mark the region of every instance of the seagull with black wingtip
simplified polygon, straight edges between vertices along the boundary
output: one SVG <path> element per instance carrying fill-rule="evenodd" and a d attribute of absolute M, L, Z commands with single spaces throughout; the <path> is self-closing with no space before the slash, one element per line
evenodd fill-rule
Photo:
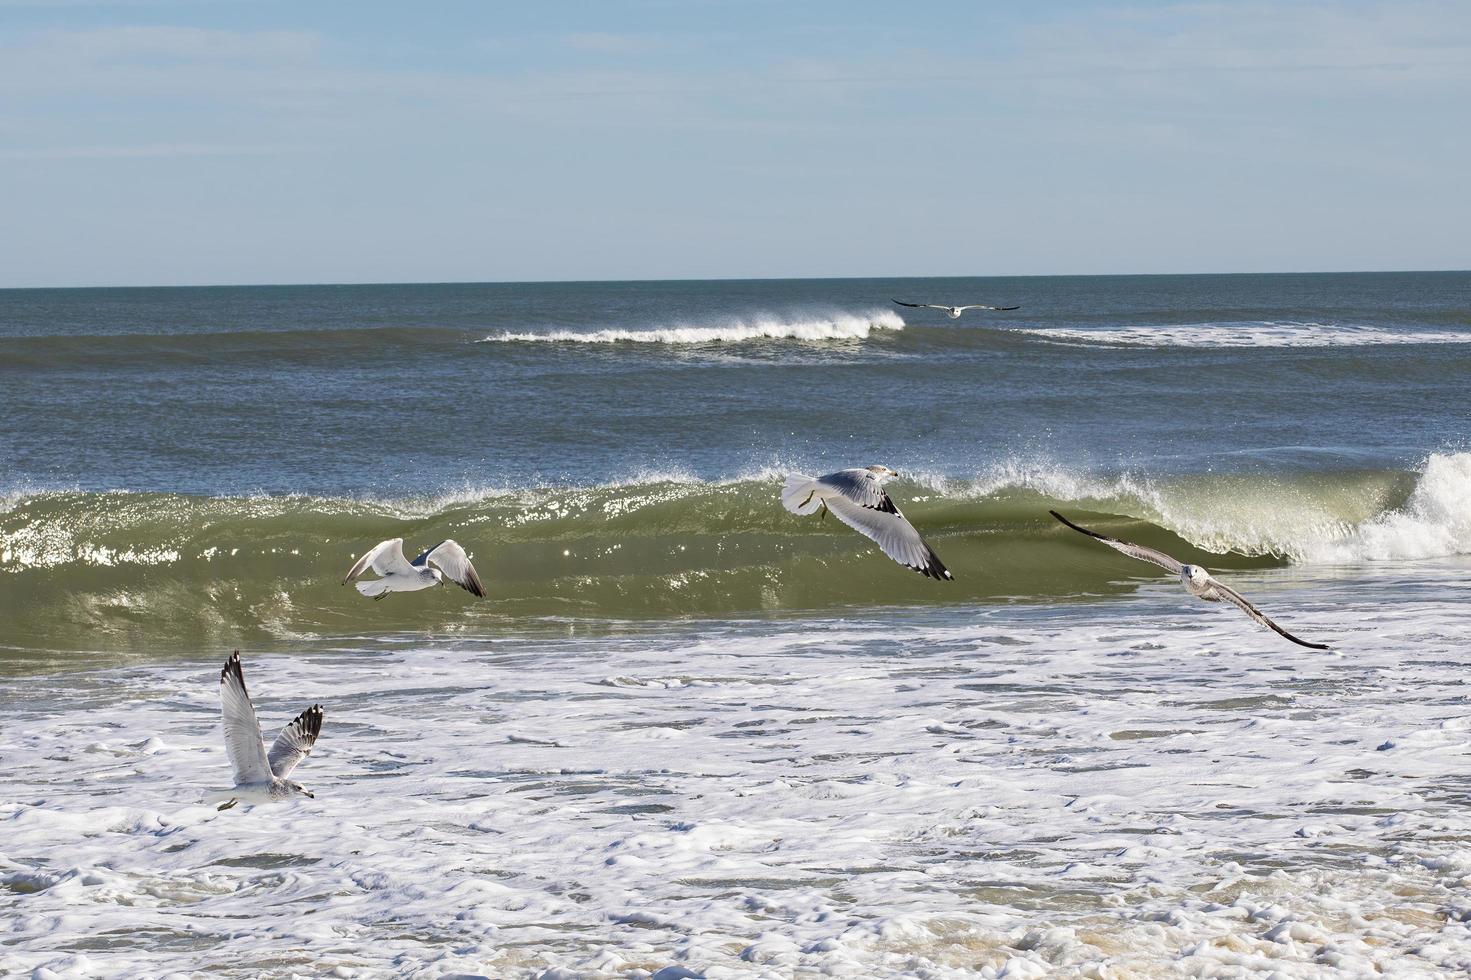
<path fill-rule="evenodd" d="M 957 319 L 965 312 L 971 310 L 996 311 L 1010 311 L 1019 309 L 1019 306 L 1005 306 L 1001 307 L 977 304 L 954 306 L 939 304 L 922 304 L 905 302 L 894 299 L 891 301 L 900 306 L 912 308 L 926 308 L 938 310 L 944 312 L 952 319 Z"/>
<path fill-rule="evenodd" d="M 322 704 L 315 704 L 301 713 L 282 730 L 268 752 L 264 746 L 258 720 L 244 681 L 240 657 L 237 649 L 226 662 L 221 672 L 220 685 L 223 729 L 227 753 L 234 771 L 235 785 L 218 808 L 225 811 L 240 802 L 258 803 L 281 801 L 297 796 L 313 798 L 314 794 L 299 783 L 286 778 L 311 752 L 320 733 L 324 715 Z"/>
<path fill-rule="evenodd" d="M 380 575 L 380 579 L 358 582 L 355 587 L 362 594 L 380 601 L 390 593 L 417 591 L 452 582 L 477 597 L 485 597 L 484 588 L 465 550 L 454 539 L 447 539 L 423 551 L 411 562 L 404 557 L 402 537 L 381 542 L 358 559 L 343 580 L 343 584 L 353 581 L 370 569 Z"/>
<path fill-rule="evenodd" d="M 1131 558 L 1152 563 L 1178 576 L 1182 584 L 1191 595 L 1203 600 L 1212 602 L 1227 601 L 1237 606 L 1257 623 L 1274 631 L 1286 639 L 1301 646 L 1316 649 L 1330 649 L 1329 645 L 1302 640 L 1279 626 L 1240 594 L 1215 578 L 1202 566 L 1182 563 L 1163 552 L 1108 536 L 1077 525 L 1055 511 L 1048 511 L 1053 517 L 1071 529 L 1100 541 Z"/>
<path fill-rule="evenodd" d="M 805 515 L 830 512 L 845 524 L 877 543 L 882 551 L 893 560 L 923 575 L 936 579 L 952 580 L 953 576 L 932 549 L 895 505 L 884 488 L 884 483 L 899 474 L 886 466 L 876 465 L 863 468 L 846 469 L 815 478 L 799 474 L 788 475 L 781 498 L 784 507 L 792 513 Z"/>

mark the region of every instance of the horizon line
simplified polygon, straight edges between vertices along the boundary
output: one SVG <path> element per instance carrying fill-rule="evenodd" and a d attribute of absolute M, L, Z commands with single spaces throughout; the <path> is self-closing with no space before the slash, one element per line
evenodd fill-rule
<path fill-rule="evenodd" d="M 638 278 L 611 279 L 409 280 L 246 282 L 110 284 L 27 286 L 0 286 L 0 292 L 63 290 L 143 289 L 206 289 L 397 286 L 554 285 L 696 282 L 768 282 L 894 280 L 1072 278 L 1117 278 L 1233 276 L 1310 276 L 1471 273 L 1471 268 L 1440 268 L 1436 269 L 1373 269 L 1206 272 L 1080 273 L 1047 273 L 960 275 L 758 276 Z"/>

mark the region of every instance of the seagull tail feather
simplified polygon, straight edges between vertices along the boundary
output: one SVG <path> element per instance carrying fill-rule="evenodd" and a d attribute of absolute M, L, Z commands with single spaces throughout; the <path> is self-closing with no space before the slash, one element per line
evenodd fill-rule
<path fill-rule="evenodd" d="M 802 515 L 809 515 L 818 511 L 822 506 L 822 500 L 816 495 L 817 485 L 815 478 L 800 474 L 791 474 L 787 476 L 781 498 L 783 506 L 792 513 Z"/>
<path fill-rule="evenodd" d="M 355 583 L 355 587 L 362 595 L 378 599 L 386 595 L 389 590 L 388 582 L 384 579 L 376 579 L 378 580 L 360 581 Z"/>

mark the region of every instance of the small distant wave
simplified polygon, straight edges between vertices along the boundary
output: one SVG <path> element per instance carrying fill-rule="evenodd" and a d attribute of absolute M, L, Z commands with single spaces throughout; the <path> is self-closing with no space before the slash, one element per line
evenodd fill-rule
<path fill-rule="evenodd" d="M 776 340 L 820 341 L 866 339 L 876 331 L 901 331 L 906 324 L 900 316 L 890 311 L 879 310 L 860 314 L 836 314 L 820 317 L 788 319 L 772 317 L 733 320 L 717 325 L 680 325 L 642 329 L 558 330 L 535 332 L 505 332 L 485 337 L 481 342 L 566 343 L 600 344 L 633 343 L 688 345 Z"/>
<path fill-rule="evenodd" d="M 0 371 L 142 364 L 155 367 L 227 362 L 231 364 L 340 363 L 343 358 L 371 356 L 398 357 L 437 348 L 443 351 L 458 351 L 473 335 L 459 329 L 430 326 L 398 326 L 390 327 L 364 327 L 239 330 L 208 330 L 165 332 L 134 332 L 93 335 L 72 334 L 0 337 Z"/>
<path fill-rule="evenodd" d="M 1014 332 L 1063 343 L 1117 346 L 1218 348 L 1253 347 L 1352 347 L 1356 346 L 1471 343 L 1471 331 L 1393 330 L 1375 326 L 1291 321 L 1229 321 L 1160 325 L 1138 325 L 1110 328 L 1053 328 L 1019 329 Z"/>

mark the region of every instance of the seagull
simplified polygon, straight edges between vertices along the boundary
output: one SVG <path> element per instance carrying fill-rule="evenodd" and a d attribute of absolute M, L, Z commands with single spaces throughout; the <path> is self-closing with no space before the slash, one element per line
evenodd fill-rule
<path fill-rule="evenodd" d="M 1214 602 L 1225 600 L 1234 604 L 1260 625 L 1269 628 L 1288 640 L 1301 646 L 1316 649 L 1330 649 L 1329 645 L 1305 641 L 1284 630 L 1241 595 L 1215 578 L 1204 567 L 1182 563 L 1157 550 L 1106 536 L 1075 524 L 1055 511 L 1048 511 L 1052 516 L 1071 529 L 1099 540 L 1129 557 L 1155 564 L 1178 576 L 1186 590 L 1192 595 L 1203 600 Z"/>
<path fill-rule="evenodd" d="M 320 733 L 324 713 L 321 704 L 316 704 L 301 713 L 281 731 L 267 754 L 264 747 L 260 727 L 244 681 L 239 653 L 237 649 L 226 662 L 221 673 L 220 690 L 226 751 L 234 769 L 235 785 L 218 809 L 224 811 L 243 801 L 257 803 L 285 800 L 298 795 L 314 798 L 314 793 L 285 777 L 309 755 Z"/>
<path fill-rule="evenodd" d="M 884 553 L 897 562 L 928 577 L 949 580 L 954 578 L 930 547 L 897 508 L 883 488 L 883 483 L 899 474 L 885 466 L 875 465 L 864 468 L 847 469 L 816 478 L 798 474 L 788 475 L 781 498 L 784 507 L 792 513 L 806 515 L 822 511 L 824 516 L 829 510 L 843 523 L 876 542 Z"/>
<path fill-rule="evenodd" d="M 402 549 L 403 539 L 396 538 L 381 542 L 361 557 L 346 575 L 343 584 L 359 577 L 369 568 L 383 577 L 376 580 L 358 582 L 356 588 L 361 594 L 380 600 L 390 593 L 418 591 L 451 581 L 478 597 L 484 597 L 485 593 L 481 582 L 464 549 L 452 539 L 447 539 L 421 553 L 411 562 L 406 560 Z"/>
<path fill-rule="evenodd" d="M 966 310 L 1009 311 L 1019 309 L 1019 306 L 997 307 L 993 306 L 976 304 L 960 306 L 951 306 L 940 304 L 920 304 L 904 302 L 893 298 L 894 303 L 901 306 L 913 308 L 928 308 L 943 311 L 952 319 L 958 319 Z"/>

